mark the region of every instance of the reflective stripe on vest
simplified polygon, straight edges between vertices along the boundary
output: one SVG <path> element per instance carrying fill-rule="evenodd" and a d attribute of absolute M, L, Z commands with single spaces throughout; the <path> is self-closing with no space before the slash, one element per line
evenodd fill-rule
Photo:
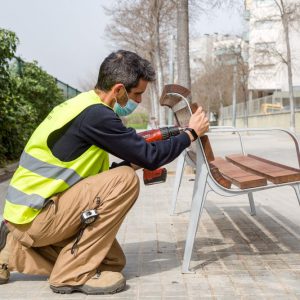
<path fill-rule="evenodd" d="M 69 123 L 85 109 L 91 105 L 100 104 L 104 105 L 94 91 L 90 91 L 79 95 L 55 107 L 52 111 L 34 132 L 27 144 L 21 157 L 19 166 L 11 180 L 7 193 L 3 217 L 10 222 L 18 224 L 23 224 L 31 222 L 39 213 L 44 206 L 47 200 L 56 194 L 64 191 L 84 178 L 98 173 L 107 170 L 109 166 L 108 153 L 94 145 L 89 148 L 79 157 L 74 160 L 67 162 L 61 161 L 53 155 L 48 146 L 48 138 L 52 132 L 59 130 Z"/>
<path fill-rule="evenodd" d="M 47 163 L 40 160 L 32 156 L 25 152 L 23 152 L 20 161 L 20 166 L 21 166 L 35 173 L 47 178 L 60 179 L 64 181 L 70 186 L 71 186 L 77 182 L 82 179 L 76 172 L 75 170 L 64 168 Z"/>
<path fill-rule="evenodd" d="M 35 194 L 28 195 L 18 190 L 11 186 L 9 186 L 8 191 L 6 196 L 6 200 L 10 201 L 11 203 L 16 204 L 27 206 L 36 209 L 41 209 L 44 205 L 45 199 L 39 195 Z"/>

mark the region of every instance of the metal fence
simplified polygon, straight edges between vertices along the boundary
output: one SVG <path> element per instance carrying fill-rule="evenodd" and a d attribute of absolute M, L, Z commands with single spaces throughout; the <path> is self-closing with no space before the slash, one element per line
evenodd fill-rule
<path fill-rule="evenodd" d="M 74 97 L 80 93 L 81 93 L 80 91 L 59 80 L 56 78 L 55 78 L 57 86 L 61 89 L 63 93 L 65 98 L 68 99 Z"/>
<path fill-rule="evenodd" d="M 82 92 L 80 91 L 75 88 L 71 86 L 52 76 L 54 79 L 59 89 L 61 89 L 66 100 L 67 99 L 74 97 L 80 93 Z M 20 76 L 22 76 L 22 70 L 24 62 L 20 57 L 15 57 L 12 62 L 11 67 L 11 71 L 19 75 Z"/>
<path fill-rule="evenodd" d="M 247 115 L 250 116 L 262 115 L 282 113 L 290 111 L 290 103 L 289 96 L 287 92 L 276 92 L 272 95 L 256 99 L 247 102 Z M 232 104 L 231 106 L 223 107 L 223 111 L 221 112 L 223 119 L 232 119 L 233 111 Z M 236 104 L 236 118 L 245 116 L 245 102 Z M 295 110 L 300 112 L 300 94 L 299 90 L 294 92 L 295 106 Z"/>

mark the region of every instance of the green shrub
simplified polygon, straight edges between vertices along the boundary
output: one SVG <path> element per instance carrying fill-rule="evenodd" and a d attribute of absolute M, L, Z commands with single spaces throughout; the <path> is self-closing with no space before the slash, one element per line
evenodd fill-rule
<path fill-rule="evenodd" d="M 14 126 L 10 126 L 11 123 L 15 123 L 17 116 L 13 106 L 18 105 L 14 90 L 15 86 L 9 72 L 9 61 L 13 58 L 16 48 L 18 41 L 17 37 L 13 32 L 6 30 L 0 28 L 0 165 L 4 164 L 9 155 L 9 148 L 11 148 L 12 141 L 8 138 L 11 133 L 10 129 Z M 11 105 L 14 103 L 15 105 Z"/>
<path fill-rule="evenodd" d="M 32 62 L 22 62 L 22 72 L 21 76 L 16 76 L 17 85 L 17 89 L 18 95 L 22 96 L 31 107 L 31 110 L 35 110 L 36 123 L 40 123 L 48 114 L 52 109 L 56 105 L 64 101 L 63 93 L 58 87 L 56 83 L 55 78 L 51 76 L 39 67 L 36 61 Z"/>
<path fill-rule="evenodd" d="M 7 161 L 16 160 L 20 155 L 28 139 L 37 125 L 41 122 L 54 106 L 64 101 L 62 93 L 57 86 L 54 78 L 41 69 L 36 62 L 29 63 L 25 62 L 22 63 L 22 72 L 13 72 L 17 69 L 14 64 L 11 69 L 8 64 L 14 56 L 18 39 L 14 33 L 0 28 L 0 166 L 6 165 Z"/>
<path fill-rule="evenodd" d="M 132 123 L 130 124 L 126 127 L 130 127 L 136 129 L 146 129 L 148 124 L 147 123 L 137 124 Z"/>
<path fill-rule="evenodd" d="M 127 127 L 131 127 L 137 129 L 143 129 L 147 128 L 147 126 L 149 118 L 147 114 L 143 113 L 133 113 L 125 118 L 125 123 Z"/>

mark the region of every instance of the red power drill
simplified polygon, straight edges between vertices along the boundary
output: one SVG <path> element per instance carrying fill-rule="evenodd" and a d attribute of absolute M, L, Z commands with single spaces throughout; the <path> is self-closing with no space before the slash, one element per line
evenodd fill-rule
<path fill-rule="evenodd" d="M 180 128 L 175 126 L 173 127 L 164 127 L 156 129 L 145 131 L 138 133 L 141 136 L 148 142 L 152 142 L 157 141 L 169 139 L 171 136 L 175 136 L 179 134 L 183 130 Z M 152 170 L 143 169 L 143 180 L 145 185 L 149 185 L 164 182 L 166 181 L 167 173 L 167 172 L 166 168 L 158 168 L 158 169 L 151 171 Z"/>

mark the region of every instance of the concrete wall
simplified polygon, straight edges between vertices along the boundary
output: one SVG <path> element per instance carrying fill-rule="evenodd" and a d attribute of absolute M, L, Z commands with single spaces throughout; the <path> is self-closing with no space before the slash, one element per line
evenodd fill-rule
<path fill-rule="evenodd" d="M 285 113 L 281 113 L 265 115 L 249 116 L 248 119 L 248 127 L 255 128 L 268 128 L 272 127 L 288 129 L 290 128 L 290 114 L 291 113 L 287 112 Z M 300 132 L 300 112 L 296 112 L 296 132 Z M 245 127 L 244 120 L 243 118 L 237 118 L 236 123 L 236 127 L 238 128 Z M 231 126 L 232 124 L 232 120 L 230 119 L 225 119 L 223 125 Z M 219 125 L 222 125 L 220 119 L 219 121 Z"/>

